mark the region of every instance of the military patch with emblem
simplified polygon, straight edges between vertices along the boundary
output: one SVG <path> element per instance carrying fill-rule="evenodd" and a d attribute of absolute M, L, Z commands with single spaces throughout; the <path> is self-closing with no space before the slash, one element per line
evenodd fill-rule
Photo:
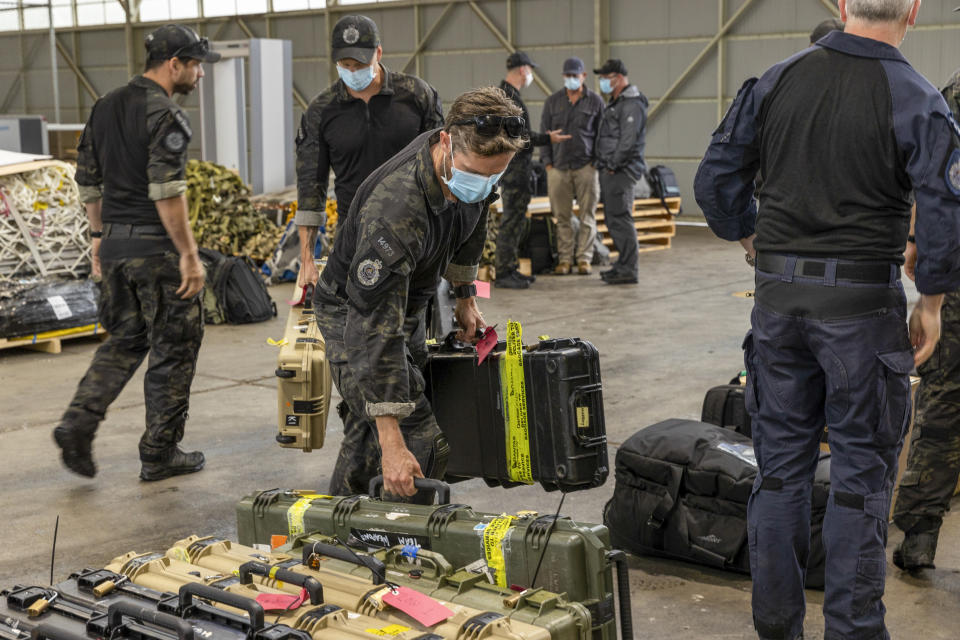
<path fill-rule="evenodd" d="M 381 260 L 367 258 L 360 262 L 357 269 L 357 277 L 360 284 L 365 287 L 372 287 L 378 283 L 381 277 L 381 271 L 383 264 Z"/>
<path fill-rule="evenodd" d="M 351 26 L 344 30 L 343 35 L 343 39 L 346 44 L 350 45 L 354 44 L 359 40 L 360 34 L 359 30 L 355 27 Z"/>
<path fill-rule="evenodd" d="M 182 152 L 186 147 L 186 136 L 180 131 L 174 130 L 166 134 L 163 141 L 167 150 L 174 153 Z"/>
<path fill-rule="evenodd" d="M 944 177 L 947 186 L 954 195 L 960 197 L 960 149 L 954 149 L 947 164 Z"/>
<path fill-rule="evenodd" d="M 298 129 L 297 134 L 295 140 L 295 144 L 299 146 L 305 139 L 305 134 L 304 130 L 301 125 Z"/>

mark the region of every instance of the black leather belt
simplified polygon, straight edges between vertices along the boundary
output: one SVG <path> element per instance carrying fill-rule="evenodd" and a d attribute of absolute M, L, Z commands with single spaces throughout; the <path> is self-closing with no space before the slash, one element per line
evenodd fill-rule
<path fill-rule="evenodd" d="M 108 237 L 117 239 L 130 238 L 140 238 L 167 239 L 168 235 L 164 226 L 159 224 L 147 224 L 137 225 L 117 223 L 104 223 L 103 228 L 103 237 Z"/>
<path fill-rule="evenodd" d="M 885 263 L 861 263 L 830 261 L 829 260 L 760 253 L 757 257 L 756 269 L 771 274 L 790 275 L 785 273 L 788 261 L 796 260 L 792 275 L 796 277 L 819 278 L 826 278 L 828 274 L 828 266 L 835 264 L 836 271 L 832 279 L 856 283 L 869 284 L 884 284 L 892 282 L 891 267 L 895 268 L 896 272 L 895 279 L 900 275 L 898 266 Z"/>

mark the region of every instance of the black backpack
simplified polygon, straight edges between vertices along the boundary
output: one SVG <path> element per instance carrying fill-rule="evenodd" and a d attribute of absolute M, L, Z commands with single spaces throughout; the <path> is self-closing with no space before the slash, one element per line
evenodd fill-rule
<path fill-rule="evenodd" d="M 663 206 L 667 208 L 666 198 L 680 197 L 680 191 L 676 177 L 674 173 L 670 168 L 663 165 L 656 165 L 649 170 L 648 175 L 648 179 L 651 189 L 651 197 L 660 199 Z M 683 213 L 681 209 L 678 213 Z"/>
<path fill-rule="evenodd" d="M 731 380 L 729 384 L 714 387 L 707 391 L 702 407 L 701 422 L 712 424 L 722 427 L 732 429 L 747 437 L 752 437 L 752 428 L 751 419 L 745 408 L 744 386 L 739 385 L 739 376 Z"/>
<path fill-rule="evenodd" d="M 240 324 L 262 322 L 277 316 L 277 309 L 255 264 L 247 256 L 235 257 L 228 257 L 214 250 L 201 248 L 200 255 L 207 271 L 204 294 L 204 319 L 206 324 Z"/>
<path fill-rule="evenodd" d="M 639 554 L 661 556 L 691 561 L 721 569 L 750 573 L 746 514 L 748 501 L 757 473 L 757 466 L 751 440 L 730 429 L 688 420 L 672 419 L 642 429 L 623 443 L 616 453 L 616 484 L 612 498 L 604 508 L 604 523 L 609 529 L 612 547 Z M 807 565 L 806 587 L 823 589 L 825 560 L 822 529 L 830 487 L 830 454 L 821 454 L 812 491 L 810 552 Z"/>
<path fill-rule="evenodd" d="M 552 217 L 547 215 L 534 215 L 529 220 L 526 235 L 520 245 L 519 256 L 531 259 L 531 270 L 533 274 L 548 272 L 553 270 L 557 263 L 558 256 L 555 224 Z"/>

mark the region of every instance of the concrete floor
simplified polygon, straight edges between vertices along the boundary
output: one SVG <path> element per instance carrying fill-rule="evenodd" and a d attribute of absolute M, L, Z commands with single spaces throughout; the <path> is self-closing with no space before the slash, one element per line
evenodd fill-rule
<path fill-rule="evenodd" d="M 199 361 L 185 445 L 205 451 L 208 468 L 199 474 L 150 484 L 138 481 L 137 443 L 143 424 L 142 375 L 138 375 L 112 408 L 94 445 L 100 475 L 89 481 L 64 471 L 50 435 L 98 343 L 88 338 L 66 342 L 60 356 L 17 350 L 0 351 L 0 569 L 0 587 L 19 581 L 44 583 L 49 579 L 51 542 L 55 517 L 61 516 L 54 576 L 59 580 L 80 567 L 102 565 L 121 552 L 158 550 L 189 534 L 236 535 L 233 505 L 244 493 L 274 487 L 325 489 L 341 436 L 340 420 L 331 416 L 326 448 L 310 454 L 281 449 L 274 444 L 276 394 L 273 373 L 277 351 L 265 340 L 282 336 L 285 312 L 281 304 L 281 317 L 261 325 L 208 327 Z M 494 290 L 494 298 L 481 304 L 489 323 L 521 320 L 525 335 L 578 336 L 593 341 L 601 352 L 611 466 L 618 445 L 637 430 L 669 417 L 698 418 L 705 389 L 726 381 L 743 367 L 740 346 L 752 302 L 730 294 L 752 288 L 752 278 L 739 247 L 716 240 L 704 229 L 682 228 L 672 250 L 641 255 L 642 282 L 636 287 L 608 287 L 597 276 L 541 277 L 529 292 Z M 633 612 L 637 638 L 752 638 L 749 578 L 674 561 L 632 558 Z M 886 597 L 888 625 L 894 638 L 956 639 L 960 608 L 960 513 L 948 513 L 935 570 L 911 578 L 889 564 Z M 453 486 L 454 499 L 485 511 L 556 510 L 560 496 L 532 486 L 502 491 L 473 480 Z M 613 491 L 613 475 L 604 488 L 568 495 L 563 512 L 582 521 L 601 521 L 601 508 Z M 822 592 L 809 592 L 806 638 L 823 638 Z M 290 297 L 291 285 L 271 289 L 278 302 Z M 890 551 L 901 536 L 891 527 Z"/>

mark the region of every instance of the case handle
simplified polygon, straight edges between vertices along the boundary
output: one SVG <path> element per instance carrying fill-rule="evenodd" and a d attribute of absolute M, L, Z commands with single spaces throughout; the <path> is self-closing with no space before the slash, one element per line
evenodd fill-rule
<path fill-rule="evenodd" d="M 251 561 L 240 566 L 238 571 L 241 584 L 252 584 L 252 575 L 258 575 L 285 582 L 301 587 L 307 591 L 312 605 L 319 605 L 324 603 L 322 584 L 314 578 L 279 567 L 272 567 L 264 563 Z"/>
<path fill-rule="evenodd" d="M 438 499 L 438 504 L 444 505 L 450 503 L 450 486 L 441 480 L 426 478 L 414 478 L 414 486 L 418 489 L 432 489 L 437 493 Z M 370 496 L 376 499 L 379 497 L 379 491 L 383 487 L 384 481 L 382 475 L 378 475 L 370 480 L 368 492 Z"/>
<path fill-rule="evenodd" d="M 178 640 L 194 640 L 194 634 L 193 627 L 186 621 L 172 615 L 160 612 L 150 608 L 140 607 L 128 601 L 118 601 L 108 606 L 107 619 L 108 629 L 111 633 L 121 627 L 124 614 L 138 622 L 151 624 L 177 632 Z M 50 640 L 66 640 L 63 638 L 46 635 Z"/>
<path fill-rule="evenodd" d="M 193 597 L 195 596 L 240 609 L 244 611 L 249 615 L 252 631 L 260 631 L 264 625 L 264 608 L 254 600 L 199 583 L 189 583 L 182 586 L 179 591 L 179 605 L 182 616 L 187 609 L 193 606 Z"/>

